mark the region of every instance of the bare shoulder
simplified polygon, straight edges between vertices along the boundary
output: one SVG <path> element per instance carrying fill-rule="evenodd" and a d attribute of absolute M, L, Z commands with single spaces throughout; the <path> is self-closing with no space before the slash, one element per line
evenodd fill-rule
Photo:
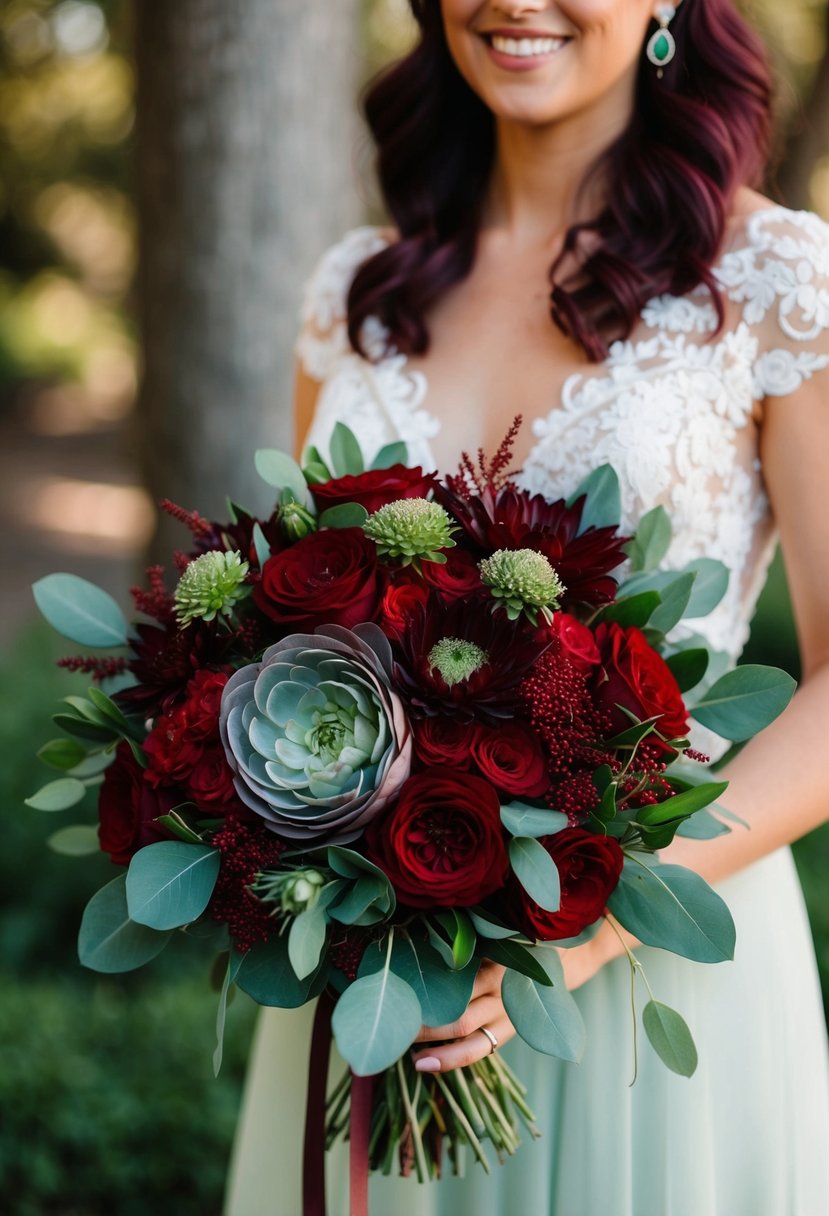
<path fill-rule="evenodd" d="M 395 244 L 400 238 L 399 232 L 394 226 L 388 225 L 383 226 L 377 226 L 377 234 L 388 244 Z"/>
<path fill-rule="evenodd" d="M 730 219 L 735 226 L 745 222 L 750 216 L 758 212 L 777 208 L 778 204 L 764 195 L 746 186 L 738 187 L 732 203 Z"/>

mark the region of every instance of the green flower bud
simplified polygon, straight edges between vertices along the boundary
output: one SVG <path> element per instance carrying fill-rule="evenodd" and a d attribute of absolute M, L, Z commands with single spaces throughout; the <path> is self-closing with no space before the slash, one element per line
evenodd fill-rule
<path fill-rule="evenodd" d="M 177 618 L 180 626 L 184 626 L 197 619 L 211 621 L 219 614 L 227 611 L 243 598 L 247 591 L 245 580 L 248 570 L 248 562 L 242 561 L 240 551 L 212 551 L 202 555 L 190 562 L 181 577 L 174 593 Z"/>
<path fill-rule="evenodd" d="M 259 874 L 252 886 L 253 893 L 264 902 L 275 904 L 274 912 L 278 911 L 287 916 L 297 916 L 302 912 L 314 907 L 327 880 L 323 874 L 314 869 L 302 869 L 288 872 L 266 872 Z"/>
<path fill-rule="evenodd" d="M 522 549 L 518 550 L 498 550 L 489 558 L 483 560 L 478 564 L 482 580 L 490 589 L 496 601 L 493 610 L 497 609 L 499 601 L 504 607 L 510 620 L 516 620 L 523 611 L 532 624 L 536 625 L 538 612 L 549 623 L 565 589 L 556 572 L 546 557 L 534 550 Z"/>
<path fill-rule="evenodd" d="M 423 498 L 409 498 L 384 505 L 371 515 L 363 526 L 365 534 L 374 541 L 380 554 L 401 559 L 404 565 L 413 564 L 417 566 L 422 559 L 442 563 L 447 559 L 439 550 L 454 547 L 453 533 L 457 528 L 446 511 L 438 504 Z"/>
<path fill-rule="evenodd" d="M 470 641 L 454 638 L 444 638 L 433 646 L 428 657 L 430 669 L 437 669 L 447 685 L 451 686 L 467 679 L 489 661 L 485 651 Z"/>
<path fill-rule="evenodd" d="M 289 544 L 299 540 L 317 530 L 317 522 L 313 513 L 300 503 L 295 501 L 280 505 L 278 517 L 281 532 Z"/>

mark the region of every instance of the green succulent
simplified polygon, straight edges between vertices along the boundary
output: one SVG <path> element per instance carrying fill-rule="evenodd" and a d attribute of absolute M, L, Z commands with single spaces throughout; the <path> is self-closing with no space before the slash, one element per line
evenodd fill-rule
<path fill-rule="evenodd" d="M 363 525 L 366 535 L 375 542 L 379 554 L 401 560 L 404 565 L 415 564 L 425 560 L 442 563 L 447 560 L 441 550 L 456 546 L 451 534 L 458 529 L 446 511 L 438 504 L 423 498 L 409 498 L 386 504 L 373 513 Z"/>
<path fill-rule="evenodd" d="M 208 552 L 196 558 L 189 563 L 180 578 L 174 594 L 177 620 L 182 627 L 197 619 L 209 621 L 233 608 L 247 593 L 245 581 L 249 566 L 242 558 L 239 551 L 216 551 Z"/>

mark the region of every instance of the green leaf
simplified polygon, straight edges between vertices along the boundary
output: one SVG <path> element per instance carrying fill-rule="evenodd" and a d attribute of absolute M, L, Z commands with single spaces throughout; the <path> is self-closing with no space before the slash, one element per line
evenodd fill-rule
<path fill-rule="evenodd" d="M 733 958 L 735 939 L 734 923 L 725 903 L 696 872 L 674 865 L 657 864 L 647 865 L 628 857 L 618 884 L 608 901 L 608 907 L 621 924 L 645 944 L 665 949 L 698 962 L 719 962 Z"/>
<path fill-rule="evenodd" d="M 156 822 L 165 827 L 179 838 L 189 844 L 200 845 L 204 843 L 201 836 L 174 810 L 157 818 Z"/>
<path fill-rule="evenodd" d="M 115 755 L 114 750 L 87 753 L 84 758 L 70 770 L 67 775 L 83 780 L 99 776 L 112 764 Z"/>
<path fill-rule="evenodd" d="M 333 430 L 329 445 L 332 469 L 336 477 L 340 477 L 348 475 L 358 475 L 364 472 L 364 463 L 361 449 L 358 441 L 353 432 L 341 422 L 337 422 Z"/>
<path fill-rule="evenodd" d="M 126 898 L 126 876 L 121 874 L 96 893 L 87 905 L 83 914 L 78 939 L 78 951 L 81 964 L 95 971 L 109 974 L 125 972 L 139 967 L 158 955 L 170 938 L 171 932 L 160 933 L 134 922 L 128 916 Z"/>
<path fill-rule="evenodd" d="M 578 1006 L 566 987 L 560 960 L 556 949 L 545 948 L 534 951 L 534 956 L 547 973 L 549 983 L 542 985 L 510 969 L 504 974 L 501 991 L 504 1007 L 518 1034 L 534 1049 L 545 1054 L 576 1063 L 582 1058 L 586 1041 L 586 1029 Z"/>
<path fill-rule="evenodd" d="M 368 518 L 368 513 L 364 506 L 357 503 L 343 503 L 326 509 L 320 516 L 318 522 L 320 528 L 338 529 L 343 528 L 362 527 Z"/>
<path fill-rule="evenodd" d="M 788 673 L 773 667 L 747 664 L 736 668 L 721 677 L 690 710 L 692 716 L 703 725 L 732 741 L 742 741 L 752 737 L 780 715 L 789 703 L 795 691 L 796 683 Z"/>
<path fill-rule="evenodd" d="M 627 552 L 633 571 L 646 571 L 656 568 L 667 552 L 672 538 L 672 528 L 669 516 L 663 506 L 657 506 L 642 516 L 637 526 L 635 536 L 627 547 Z"/>
<path fill-rule="evenodd" d="M 679 651 L 667 657 L 666 662 L 674 677 L 681 692 L 687 692 L 698 684 L 705 676 L 709 661 L 709 652 L 702 648 L 693 648 Z"/>
<path fill-rule="evenodd" d="M 88 690 L 87 694 L 89 701 L 105 720 L 111 721 L 116 730 L 125 736 L 130 736 L 134 738 L 143 738 L 145 733 L 143 724 L 135 721 L 130 722 L 113 700 L 97 687 L 91 686 Z"/>
<path fill-rule="evenodd" d="M 691 561 L 682 568 L 682 573 L 694 572 L 696 577 L 685 614 L 685 619 L 694 619 L 706 616 L 721 602 L 728 588 L 729 576 L 728 568 L 720 561 L 710 558 L 699 558 Z"/>
<path fill-rule="evenodd" d="M 645 738 L 656 730 L 661 715 L 657 715 L 642 722 L 635 723 L 630 727 L 624 730 L 605 742 L 605 746 L 609 748 L 616 748 L 624 746 L 636 746 Z M 628 714 L 624 706 L 619 705 L 618 707 Z"/>
<path fill-rule="evenodd" d="M 419 1002 L 412 987 L 393 972 L 387 960 L 381 969 L 373 974 L 358 978 L 343 993 L 333 1010 L 332 1027 L 339 1052 L 357 1076 L 366 1076 L 380 1072 L 391 1066 L 413 1042 L 422 1024 L 422 1015 Z"/>
<path fill-rule="evenodd" d="M 556 865 L 549 853 L 538 840 L 527 836 L 510 839 L 508 848 L 511 867 L 528 895 L 541 907 L 554 913 L 559 910 L 561 893 L 559 874 Z"/>
<path fill-rule="evenodd" d="M 514 836 L 537 837 L 555 834 L 567 826 L 568 820 L 565 813 L 542 808 L 537 808 L 516 801 L 501 806 L 501 820 L 505 828 Z"/>
<path fill-rule="evenodd" d="M 534 952 L 526 946 L 513 940 L 488 940 L 480 946 L 479 952 L 481 956 L 520 973 L 542 984 L 552 984 L 553 981 L 538 961 Z"/>
<path fill-rule="evenodd" d="M 471 920 L 464 910 L 457 907 L 435 913 L 435 918 L 447 934 L 451 947 L 451 960 L 450 965 L 453 969 L 460 970 L 467 966 L 473 955 L 476 942 L 476 935 Z"/>
<path fill-rule="evenodd" d="M 460 970 L 448 969 L 432 946 L 422 940 L 415 941 L 408 933 L 395 933 L 391 957 L 391 970 L 411 987 L 420 1002 L 422 1020 L 425 1024 L 434 1027 L 446 1025 L 457 1020 L 465 1010 L 469 1002 L 478 968 L 472 964 Z M 367 947 L 360 964 L 359 976 L 372 974 L 382 968 L 385 958 L 385 943 L 375 941 Z"/>
<path fill-rule="evenodd" d="M 242 957 L 236 979 L 237 986 L 262 1005 L 284 1008 L 295 1008 L 302 1005 L 324 987 L 328 967 L 322 964 L 314 974 L 302 980 L 298 979 L 289 959 L 287 938 L 283 935 L 274 934 L 268 942 L 257 944 Z"/>
<path fill-rule="evenodd" d="M 371 470 L 383 470 L 398 464 L 408 465 L 408 451 L 407 444 L 401 440 L 384 446 L 379 450 L 371 464 Z"/>
<path fill-rule="evenodd" d="M 255 452 L 254 462 L 257 473 L 267 484 L 279 490 L 289 489 L 297 501 L 307 505 L 308 497 L 308 488 L 301 468 L 287 453 L 273 449 L 260 449 Z"/>
<path fill-rule="evenodd" d="M 271 555 L 271 548 L 258 521 L 254 523 L 252 531 L 252 539 L 257 560 L 260 569 L 264 568 Z"/>
<path fill-rule="evenodd" d="M 696 576 L 694 572 L 688 572 L 672 580 L 660 593 L 661 603 L 654 611 L 648 622 L 649 627 L 663 633 L 667 633 L 682 619 L 687 610 Z"/>
<path fill-rule="evenodd" d="M 216 1046 L 213 1056 L 213 1062 L 214 1076 L 218 1077 L 221 1066 L 223 1054 L 223 1045 L 227 1006 L 230 988 L 234 981 L 242 962 L 242 956 L 232 952 L 228 952 L 228 959 L 218 1003 L 216 1022 Z"/>
<path fill-rule="evenodd" d="M 193 845 L 178 841 L 163 841 L 140 848 L 131 860 L 126 883 L 128 906 L 131 920 L 159 930 L 176 928 L 196 920 L 206 909 L 218 876 L 220 861 L 220 851 L 206 845 Z"/>
<path fill-rule="evenodd" d="M 718 836 L 730 833 L 732 829 L 720 821 L 707 810 L 700 810 L 678 826 L 677 835 L 693 839 L 712 839 Z"/>
<path fill-rule="evenodd" d="M 291 964 L 299 980 L 304 980 L 316 970 L 325 944 L 327 921 L 324 909 L 317 904 L 299 913 L 291 924 L 288 937 L 288 953 Z"/>
<path fill-rule="evenodd" d="M 38 608 L 49 624 L 64 636 L 82 645 L 95 648 L 124 646 L 128 641 L 128 626 L 123 613 L 113 597 L 87 580 L 68 573 L 54 573 L 40 579 L 33 586 L 33 594 Z"/>
<path fill-rule="evenodd" d="M 90 825 L 81 824 L 67 826 L 50 835 L 47 840 L 48 846 L 56 853 L 68 856 L 83 856 L 95 854 L 100 851 L 100 844 L 96 827 Z"/>
<path fill-rule="evenodd" d="M 304 465 L 302 470 L 306 481 L 309 486 L 320 485 L 325 484 L 332 479 L 330 471 L 323 463 L 312 462 Z"/>
<path fill-rule="evenodd" d="M 570 506 L 582 495 L 586 495 L 587 499 L 583 510 L 579 532 L 580 536 L 590 527 L 600 528 L 619 524 L 621 517 L 621 497 L 617 475 L 610 465 L 605 464 L 592 472 L 582 481 L 567 501 Z"/>
<path fill-rule="evenodd" d="M 698 1061 L 697 1051 L 689 1028 L 679 1013 L 667 1006 L 654 1000 L 649 1000 L 643 1011 L 643 1025 L 648 1038 L 660 1058 L 670 1070 L 682 1076 L 689 1077 L 695 1072 Z"/>
<path fill-rule="evenodd" d="M 84 760 L 87 755 L 87 751 L 85 747 L 75 740 L 70 738 L 58 738 L 48 742 L 41 747 L 36 754 L 45 763 L 56 770 L 63 771 L 72 769 Z"/>
<path fill-rule="evenodd" d="M 109 742 L 118 737 L 113 725 L 101 725 L 96 722 L 92 722 L 75 714 L 64 713 L 52 714 L 52 721 L 69 735 L 98 742 Z"/>
<path fill-rule="evenodd" d="M 85 796 L 87 787 L 84 783 L 74 777 L 64 777 L 49 783 L 44 786 L 33 795 L 24 800 L 27 806 L 36 810 L 48 812 L 57 812 L 62 811 L 76 804 Z"/>
<path fill-rule="evenodd" d="M 506 926 L 494 919 L 488 914 L 484 914 L 482 909 L 474 910 L 468 909 L 467 913 L 470 917 L 473 925 L 479 935 L 491 939 L 501 939 L 515 936 L 516 929 Z"/>
<path fill-rule="evenodd" d="M 641 629 L 647 624 L 655 610 L 659 607 L 661 600 L 659 593 L 655 591 L 644 591 L 636 594 L 617 599 L 614 603 L 602 609 L 597 616 L 597 621 L 612 621 L 624 628 L 634 626 Z"/>
<path fill-rule="evenodd" d="M 636 821 L 651 826 L 670 822 L 682 818 L 686 818 L 717 800 L 728 787 L 728 782 L 711 782 L 696 786 L 676 794 L 662 802 L 640 808 L 636 812 Z"/>

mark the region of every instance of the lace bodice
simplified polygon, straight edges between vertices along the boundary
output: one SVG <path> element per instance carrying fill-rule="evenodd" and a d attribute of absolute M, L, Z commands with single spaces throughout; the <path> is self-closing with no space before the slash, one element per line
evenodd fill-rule
<path fill-rule="evenodd" d="M 829 226 L 815 215 L 774 206 L 751 214 L 714 269 L 728 303 L 726 327 L 711 341 L 717 319 L 707 291 L 701 287 L 683 297 L 661 296 L 647 303 L 632 340 L 612 344 L 607 360 L 569 377 L 549 412 L 531 423 L 535 441 L 520 477 L 522 486 L 551 498 L 567 496 L 590 470 L 608 461 L 621 478 L 624 526 L 631 529 L 644 512 L 661 503 L 673 520 L 674 538 L 662 565 L 675 569 L 700 556 L 718 557 L 732 572 L 728 592 L 715 612 L 697 623 L 711 645 L 736 659 L 743 646 L 776 539 L 760 463 L 759 436 L 764 397 L 793 395 L 804 381 L 829 365 Z M 345 323 L 345 295 L 359 263 L 388 243 L 378 227 L 365 225 L 353 228 L 323 254 L 305 286 L 296 351 L 307 373 L 322 383 L 308 440 L 325 453 L 333 425 L 341 419 L 356 432 L 368 460 L 390 440 L 405 439 L 411 462 L 435 469 L 430 443 L 440 431 L 440 421 L 429 413 L 428 380 L 389 342 L 387 329 L 373 316 L 364 323 L 363 337 L 374 364 L 354 353 L 348 342 Z"/>

